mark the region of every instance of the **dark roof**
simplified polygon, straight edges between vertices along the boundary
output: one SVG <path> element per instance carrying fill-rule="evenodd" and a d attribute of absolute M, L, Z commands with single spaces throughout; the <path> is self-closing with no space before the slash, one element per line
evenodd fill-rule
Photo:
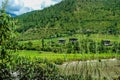
<path fill-rule="evenodd" d="M 110 40 L 103 40 L 101 41 L 108 42 L 106 41 L 110 42 Z"/>
<path fill-rule="evenodd" d="M 79 39 L 76 38 L 69 38 L 69 42 L 75 42 Z"/>
<path fill-rule="evenodd" d="M 76 38 L 69 38 L 69 40 L 79 40 Z"/>
<path fill-rule="evenodd" d="M 66 40 L 64 39 L 59 39 L 59 41 L 58 39 L 59 43 L 65 43 Z"/>
<path fill-rule="evenodd" d="M 110 40 L 103 40 L 101 41 L 103 45 L 107 46 L 111 46 L 112 45 Z"/>

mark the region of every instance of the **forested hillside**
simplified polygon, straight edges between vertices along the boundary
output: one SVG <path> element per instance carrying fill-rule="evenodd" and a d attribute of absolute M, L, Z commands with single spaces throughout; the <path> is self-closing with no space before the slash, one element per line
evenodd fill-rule
<path fill-rule="evenodd" d="M 39 10 L 27 13 L 24 14 L 16 17 L 16 20 L 17 18 L 19 22 L 19 26 L 17 30 L 18 31 L 21 33 L 23 33 L 24 39 L 38 39 L 45 36 L 42 34 L 46 34 L 45 35 L 49 33 L 50 34 L 45 37 L 57 37 L 67 35 L 71 35 L 77 33 L 100 33 L 104 34 L 105 33 L 109 34 L 113 34 L 115 35 L 120 33 L 120 0 L 63 0 L 62 2 L 53 6 L 46 8 L 43 10 Z"/>

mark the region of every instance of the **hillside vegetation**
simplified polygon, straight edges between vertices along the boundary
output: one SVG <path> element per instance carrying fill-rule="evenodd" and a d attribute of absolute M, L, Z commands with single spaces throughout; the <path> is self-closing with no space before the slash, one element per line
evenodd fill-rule
<path fill-rule="evenodd" d="M 19 21 L 19 26 L 17 30 L 18 32 L 22 33 L 22 39 L 39 39 L 43 37 L 58 37 L 75 34 L 76 33 L 85 33 L 83 34 L 90 33 L 94 33 L 109 34 L 113 34 L 115 35 L 120 33 L 120 1 L 118 0 L 64 0 L 60 3 L 55 5 L 44 9 L 45 10 L 39 10 L 27 13 L 24 14 L 16 17 Z"/>

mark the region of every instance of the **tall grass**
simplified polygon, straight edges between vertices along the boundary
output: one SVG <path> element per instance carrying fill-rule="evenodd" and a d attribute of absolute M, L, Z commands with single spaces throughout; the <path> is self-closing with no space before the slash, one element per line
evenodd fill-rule
<path fill-rule="evenodd" d="M 81 62 L 77 62 L 67 63 L 59 67 L 62 69 L 61 72 L 62 75 L 66 75 L 68 77 L 65 77 L 69 80 L 74 80 L 72 79 L 79 80 L 112 80 L 116 78 L 120 75 L 119 73 L 120 73 L 119 67 L 116 67 L 116 64 L 117 62 L 115 61 L 116 63 L 109 61 L 110 60 L 106 61 L 100 61 L 102 62 L 98 61 L 93 61 L 85 62 L 87 61 Z"/>

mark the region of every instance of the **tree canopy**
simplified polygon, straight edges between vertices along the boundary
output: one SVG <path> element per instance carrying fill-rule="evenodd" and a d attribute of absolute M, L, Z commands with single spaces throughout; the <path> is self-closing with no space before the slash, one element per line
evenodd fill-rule
<path fill-rule="evenodd" d="M 33 35 L 42 35 L 42 33 L 40 29 L 46 27 L 46 26 L 50 28 L 56 28 L 60 31 L 56 33 L 55 29 L 54 31 L 52 31 L 55 35 L 64 34 L 84 33 L 88 33 L 86 32 L 89 31 L 92 33 L 107 33 L 112 34 L 116 32 L 111 33 L 109 32 L 108 31 L 110 26 L 117 29 L 119 34 L 120 26 L 120 1 L 116 0 L 63 0 L 62 2 L 53 6 L 46 8 L 42 10 L 33 11 L 16 17 L 19 21 L 19 25 L 22 26 L 18 28 L 17 31 L 22 32 L 23 32 L 24 37 L 28 35 L 32 35 L 34 34 L 29 32 L 35 32 L 37 33 Z M 113 25 L 116 23 L 118 25 Z M 113 28 L 112 30 L 114 30 Z"/>

